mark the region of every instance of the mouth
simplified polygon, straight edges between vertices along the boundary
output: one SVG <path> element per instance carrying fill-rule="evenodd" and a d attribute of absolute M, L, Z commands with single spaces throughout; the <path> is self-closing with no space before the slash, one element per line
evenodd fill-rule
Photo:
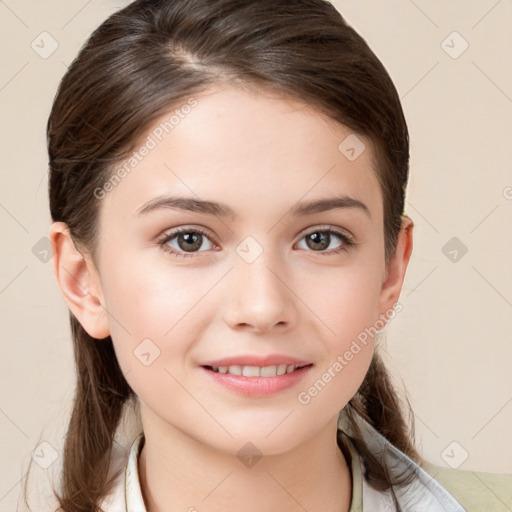
<path fill-rule="evenodd" d="M 299 385 L 308 374 L 314 365 L 310 363 L 300 363 L 295 364 L 280 364 L 267 366 L 239 365 L 232 364 L 228 366 L 204 365 L 200 367 L 205 376 L 213 383 L 239 395 L 251 398 L 266 398 L 274 396 L 283 391 L 292 389 Z"/>
<path fill-rule="evenodd" d="M 203 361 L 200 367 L 203 374 L 215 387 L 220 386 L 242 396 L 254 398 L 272 397 L 282 391 L 293 389 L 311 373 L 311 368 L 315 365 L 309 360 L 286 354 L 248 354 L 235 354 L 226 357 Z"/>
<path fill-rule="evenodd" d="M 301 368 L 313 365 L 310 363 L 305 363 L 301 364 L 284 364 L 265 366 L 240 365 L 218 366 L 214 366 L 206 365 L 202 367 L 216 373 L 248 377 L 274 377 L 293 373 Z"/>

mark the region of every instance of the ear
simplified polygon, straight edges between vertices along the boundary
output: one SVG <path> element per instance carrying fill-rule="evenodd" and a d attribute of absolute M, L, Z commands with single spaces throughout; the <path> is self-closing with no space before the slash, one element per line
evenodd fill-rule
<path fill-rule="evenodd" d="M 51 225 L 49 235 L 53 248 L 53 268 L 59 287 L 68 307 L 88 334 L 93 338 L 102 339 L 110 335 L 107 313 L 103 305 L 104 301 L 99 277 L 91 258 L 81 253 L 76 247 L 66 224 L 62 222 L 56 222 Z"/>
<path fill-rule="evenodd" d="M 397 237 L 396 249 L 386 267 L 386 274 L 381 286 L 380 303 L 380 309 L 382 314 L 391 309 L 398 300 L 402 287 L 408 263 L 412 252 L 413 242 L 413 222 L 408 216 L 403 216 L 400 230 Z"/>

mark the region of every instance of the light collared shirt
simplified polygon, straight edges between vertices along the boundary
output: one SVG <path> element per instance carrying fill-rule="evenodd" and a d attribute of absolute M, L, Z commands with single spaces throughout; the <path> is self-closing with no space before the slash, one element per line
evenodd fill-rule
<path fill-rule="evenodd" d="M 369 449 L 387 468 L 400 473 L 406 468 L 414 473 L 414 478 L 411 484 L 403 487 L 394 487 L 395 495 L 400 507 L 401 512 L 497 512 L 511 510 L 512 496 L 508 490 L 509 483 L 512 494 L 512 475 L 494 475 L 498 484 L 494 493 L 485 482 L 476 495 L 465 500 L 465 509 L 430 473 L 434 474 L 438 473 L 452 475 L 443 479 L 457 490 L 464 499 L 469 486 L 474 490 L 474 484 L 470 484 L 468 477 L 482 475 L 487 474 L 464 471 L 448 470 L 426 463 L 429 473 L 396 448 L 370 425 L 360 418 L 359 427 L 364 440 Z M 377 490 L 370 485 L 365 477 L 365 465 L 363 459 L 350 439 L 350 428 L 340 413 L 338 428 L 345 451 L 349 454 L 352 485 L 352 496 L 349 512 L 394 512 L 398 510 L 393 500 L 390 490 L 382 491 Z M 107 512 L 147 512 L 144 501 L 139 478 L 138 462 L 141 451 L 144 445 L 144 434 L 140 433 L 135 439 L 130 447 L 124 471 L 120 475 L 111 494 L 102 501 L 101 506 Z M 488 492 L 488 498 L 482 497 L 482 492 Z M 500 508 L 500 501 L 505 507 Z"/>

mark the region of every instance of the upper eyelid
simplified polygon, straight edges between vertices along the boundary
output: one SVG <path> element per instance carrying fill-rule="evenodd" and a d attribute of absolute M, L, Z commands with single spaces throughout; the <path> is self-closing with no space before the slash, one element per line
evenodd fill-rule
<path fill-rule="evenodd" d="M 162 236 L 170 235 L 174 235 L 180 232 L 195 231 L 204 232 L 211 235 L 214 239 L 215 237 L 210 229 L 203 226 L 187 225 L 183 226 L 178 226 L 174 228 L 170 228 L 168 232 L 164 232 Z M 329 224 L 318 224 L 301 230 L 302 236 L 305 234 L 309 234 L 312 232 L 318 231 L 331 230 L 335 231 L 338 230 L 348 235 L 346 236 L 352 236 L 350 232 L 345 228 L 340 227 Z"/>
<path fill-rule="evenodd" d="M 329 225 L 317 225 L 319 226 L 314 226 L 310 228 L 306 228 L 306 232 L 304 230 L 302 236 L 306 236 L 309 234 L 319 231 L 332 231 L 336 233 L 339 232 L 344 235 L 353 240 L 354 236 L 347 229 L 335 226 Z"/>
<path fill-rule="evenodd" d="M 216 238 L 209 229 L 204 227 L 191 226 L 180 226 L 173 228 L 168 232 L 164 232 L 161 236 L 161 240 L 171 239 L 177 236 L 182 233 L 194 232 L 198 232 L 209 237 L 213 243 L 216 239 Z"/>

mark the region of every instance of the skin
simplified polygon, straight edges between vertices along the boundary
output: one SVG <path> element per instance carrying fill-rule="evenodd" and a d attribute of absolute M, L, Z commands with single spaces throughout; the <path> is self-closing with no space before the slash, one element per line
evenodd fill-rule
<path fill-rule="evenodd" d="M 211 512 L 242 509 L 248 512 L 267 510 L 349 511 L 352 476 L 336 441 L 337 415 L 358 389 L 368 369 L 375 344 L 373 338 L 307 405 L 298 402 L 298 394 L 308 389 L 347 350 L 358 335 L 391 310 L 398 299 L 412 248 L 412 221 L 404 216 L 396 251 L 387 265 L 384 257 L 383 198 L 376 176 L 371 141 L 359 134 L 367 149 L 352 162 L 337 147 L 352 131 L 295 100 L 220 84 L 195 97 L 199 104 L 100 202 L 99 247 L 95 260 L 75 248 L 64 223 L 53 223 L 49 233 L 55 249 L 54 269 L 65 300 L 86 331 L 98 340 L 111 335 L 118 360 L 127 380 L 139 398 L 146 441 L 139 460 L 139 474 L 148 512 L 197 510 Z M 310 361 L 314 365 L 300 384 L 267 398 L 244 397 L 210 381 L 199 367 L 205 361 L 234 355 L 282 353 Z M 236 220 L 208 214 L 164 209 L 141 215 L 135 213 L 145 202 L 164 193 L 226 203 L 238 216 Z M 158 244 L 166 234 L 178 227 L 206 229 L 209 234 L 190 258 L 172 256 Z M 297 202 L 332 197 L 343 194 L 366 204 L 369 214 L 361 208 L 342 208 L 293 218 L 288 211 Z M 332 252 L 344 243 L 333 234 L 323 248 L 316 248 L 306 236 L 328 226 L 350 234 L 357 243 L 336 255 Z M 264 252 L 253 262 L 248 264 L 235 250 L 247 236 L 253 237 Z M 161 352 L 147 367 L 133 353 L 147 337 Z M 250 469 L 240 462 L 236 454 L 249 441 L 264 456 Z M 186 254 L 182 247 L 176 238 L 167 245 Z M 169 115 L 164 115 L 150 127 L 141 141 Z"/>

